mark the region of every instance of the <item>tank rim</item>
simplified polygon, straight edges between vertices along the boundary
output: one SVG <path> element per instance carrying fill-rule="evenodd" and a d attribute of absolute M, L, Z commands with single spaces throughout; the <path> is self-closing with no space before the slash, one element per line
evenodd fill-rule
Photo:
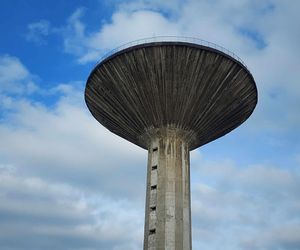
<path fill-rule="evenodd" d="M 103 56 L 94 66 L 92 70 L 87 79 L 86 86 L 90 78 L 96 70 L 100 67 L 106 62 L 121 54 L 132 51 L 133 50 L 142 48 L 146 47 L 150 47 L 166 45 L 170 45 L 187 46 L 212 52 L 217 53 L 235 62 L 240 65 L 243 69 L 247 71 L 253 82 L 255 89 L 257 97 L 258 95 L 258 90 L 254 78 L 252 74 L 243 61 L 236 55 L 232 52 L 219 45 L 201 39 L 189 37 L 181 37 L 166 36 L 162 37 L 158 37 L 141 39 L 130 42 L 120 46 L 110 51 Z M 157 40 L 160 38 L 185 38 L 191 39 L 190 41 L 178 40 L 179 41 L 169 40 L 171 41 Z M 201 41 L 198 43 L 192 43 L 192 40 Z M 158 41 L 151 41 L 151 39 L 155 39 Z M 142 41 L 149 41 L 143 44 Z M 210 47 L 209 45 L 213 45 L 215 47 Z M 128 46 L 133 44 L 133 46 Z M 202 42 L 203 44 L 199 43 Z"/>

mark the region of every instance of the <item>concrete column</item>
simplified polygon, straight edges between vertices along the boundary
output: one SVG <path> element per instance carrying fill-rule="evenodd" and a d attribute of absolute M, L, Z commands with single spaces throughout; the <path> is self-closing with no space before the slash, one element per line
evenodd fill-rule
<path fill-rule="evenodd" d="M 191 250 L 191 217 L 190 194 L 190 175 L 189 148 L 184 137 L 180 136 L 176 131 L 167 131 L 167 133 L 158 133 L 150 140 L 148 154 L 147 186 L 144 241 L 144 250 Z"/>

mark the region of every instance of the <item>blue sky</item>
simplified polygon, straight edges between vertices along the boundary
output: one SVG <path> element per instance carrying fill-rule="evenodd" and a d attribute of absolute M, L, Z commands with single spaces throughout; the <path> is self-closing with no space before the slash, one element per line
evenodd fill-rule
<path fill-rule="evenodd" d="M 224 137 L 191 152 L 193 249 L 214 250 L 222 249 L 293 250 L 300 249 L 300 108 L 299 58 L 300 30 L 297 26 L 300 22 L 298 1 L 260 0 L 249 0 L 207 1 L 203 0 L 171 1 L 156 0 L 72 1 L 2 0 L 0 6 L 0 249 L 7 250 L 43 249 L 86 250 L 100 249 L 115 250 L 142 249 L 147 155 L 146 151 L 112 134 L 94 120 L 85 106 L 83 95 L 86 79 L 97 61 L 108 51 L 120 45 L 133 40 L 152 36 L 171 35 L 198 37 L 218 44 L 232 51 L 242 58 L 255 78 L 259 93 L 259 102 L 253 114 L 243 125 Z"/>

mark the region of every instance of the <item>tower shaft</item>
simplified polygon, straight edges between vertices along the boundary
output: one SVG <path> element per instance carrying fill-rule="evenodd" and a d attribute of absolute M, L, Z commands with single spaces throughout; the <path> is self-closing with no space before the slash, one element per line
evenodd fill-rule
<path fill-rule="evenodd" d="M 177 130 L 158 133 L 149 140 L 148 159 L 147 184 L 144 241 L 144 250 L 191 250 L 191 213 L 190 190 L 190 173 L 189 150 L 188 144 L 186 138 L 180 135 Z"/>

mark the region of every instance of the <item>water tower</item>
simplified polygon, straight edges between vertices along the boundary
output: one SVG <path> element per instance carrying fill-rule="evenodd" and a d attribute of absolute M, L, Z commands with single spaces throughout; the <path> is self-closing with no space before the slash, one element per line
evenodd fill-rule
<path fill-rule="evenodd" d="M 112 132 L 148 151 L 148 160 L 144 241 L 144 250 L 191 250 L 191 211 L 190 188 L 190 165 L 189 152 L 228 133 L 246 120 L 252 114 L 257 102 L 257 90 L 255 82 L 251 74 L 244 64 L 238 57 L 221 47 L 201 40 L 189 38 L 160 37 L 152 39 L 136 41 L 118 48 L 105 57 L 93 70 L 88 78 L 85 91 L 85 101 L 92 115 L 104 126 Z"/>

